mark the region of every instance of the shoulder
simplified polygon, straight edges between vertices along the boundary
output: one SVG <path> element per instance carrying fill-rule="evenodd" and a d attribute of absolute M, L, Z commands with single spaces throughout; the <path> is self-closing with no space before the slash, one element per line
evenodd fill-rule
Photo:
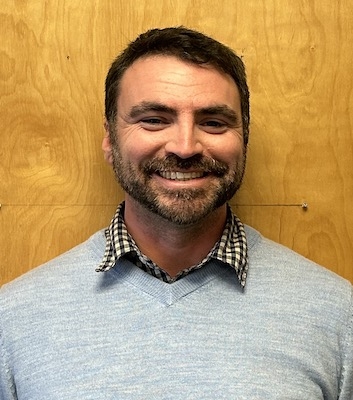
<path fill-rule="evenodd" d="M 245 226 L 246 233 L 248 241 L 250 267 L 254 267 L 258 270 L 262 270 L 266 274 L 274 273 L 277 275 L 282 275 L 285 279 L 297 277 L 301 280 L 313 280 L 321 279 L 345 285 L 350 285 L 350 283 L 333 272 L 312 261 L 292 250 L 284 246 L 264 237 L 254 229 L 248 226 Z"/>
<path fill-rule="evenodd" d="M 353 333 L 353 288 L 350 282 L 331 271 L 302 256 L 288 248 L 265 238 L 252 228 L 246 227 L 249 250 L 249 271 L 245 291 L 252 310 L 260 310 L 261 317 L 265 314 L 269 319 L 281 316 L 281 320 L 286 321 L 290 330 L 299 327 L 302 333 L 306 332 L 314 335 L 335 338 L 340 337 L 343 342 L 348 343 Z"/>
<path fill-rule="evenodd" d="M 306 258 L 290 249 L 264 237 L 259 232 L 247 226 L 245 227 L 248 240 L 249 252 L 249 275 L 250 279 L 256 286 L 260 285 L 269 289 L 273 287 L 277 292 L 292 293 L 297 297 L 301 297 L 301 294 L 313 298 L 326 300 L 330 299 L 333 302 L 345 301 L 351 303 L 352 285 L 350 282 L 331 271 Z"/>
<path fill-rule="evenodd" d="M 21 298 L 30 296 L 39 298 L 39 294 L 48 291 L 54 293 L 74 285 L 77 280 L 84 281 L 86 276 L 89 276 L 92 271 L 94 276 L 94 270 L 101 260 L 104 254 L 105 246 L 105 240 L 104 231 L 98 231 L 86 241 L 48 262 L 24 274 L 8 284 L 3 285 L 0 289 L 0 300 Z"/>

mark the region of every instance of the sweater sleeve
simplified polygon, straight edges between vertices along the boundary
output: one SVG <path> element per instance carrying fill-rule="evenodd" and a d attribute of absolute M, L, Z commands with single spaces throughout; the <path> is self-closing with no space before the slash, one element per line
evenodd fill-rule
<path fill-rule="evenodd" d="M 17 398 L 15 386 L 13 378 L 10 372 L 10 368 L 8 362 L 8 358 L 6 354 L 5 346 L 4 345 L 2 328 L 0 325 L 0 400 L 16 400 Z M 1 322 L 1 316 L 0 318 L 0 324 Z"/>
<path fill-rule="evenodd" d="M 338 398 L 340 400 L 353 400 L 353 287 L 351 287 L 351 299 L 346 328 L 346 332 L 344 342 L 344 347 L 345 351 L 342 356 L 343 362 L 341 371 L 340 394 Z"/>

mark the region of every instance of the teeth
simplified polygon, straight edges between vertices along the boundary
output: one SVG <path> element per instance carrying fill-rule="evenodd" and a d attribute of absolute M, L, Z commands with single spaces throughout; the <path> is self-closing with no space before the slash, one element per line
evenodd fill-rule
<path fill-rule="evenodd" d="M 168 179 L 175 180 L 179 180 L 183 181 L 202 177 L 203 176 L 203 172 L 182 172 L 176 171 L 178 172 L 170 171 L 160 171 L 160 174 L 163 178 Z"/>

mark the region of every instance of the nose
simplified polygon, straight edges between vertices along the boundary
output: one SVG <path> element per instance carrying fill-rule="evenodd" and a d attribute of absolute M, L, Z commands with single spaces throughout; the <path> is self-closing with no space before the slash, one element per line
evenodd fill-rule
<path fill-rule="evenodd" d="M 189 121 L 178 124 L 175 124 L 173 131 L 168 133 L 168 140 L 165 145 L 165 150 L 167 155 L 174 154 L 183 159 L 189 158 L 197 154 L 203 154 L 203 147 L 200 136 L 200 133 L 195 125 L 193 121 Z"/>

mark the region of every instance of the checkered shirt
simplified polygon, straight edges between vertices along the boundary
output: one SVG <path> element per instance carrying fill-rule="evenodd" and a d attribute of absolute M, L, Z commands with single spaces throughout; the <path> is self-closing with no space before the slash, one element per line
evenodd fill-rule
<path fill-rule="evenodd" d="M 101 263 L 96 270 L 98 272 L 104 272 L 116 266 L 119 259 L 124 257 L 132 262 L 137 266 L 155 277 L 167 283 L 172 283 L 193 271 L 202 267 L 211 259 L 216 259 L 228 265 L 235 270 L 238 279 L 241 287 L 245 287 L 248 268 L 247 255 L 247 242 L 243 224 L 233 213 L 229 205 L 227 211 L 227 220 L 225 228 L 220 239 L 201 262 L 180 272 L 174 277 L 172 277 L 141 252 L 133 239 L 128 232 L 124 220 L 124 201 L 118 207 L 109 227 L 105 230 L 106 242 L 105 254 Z"/>

